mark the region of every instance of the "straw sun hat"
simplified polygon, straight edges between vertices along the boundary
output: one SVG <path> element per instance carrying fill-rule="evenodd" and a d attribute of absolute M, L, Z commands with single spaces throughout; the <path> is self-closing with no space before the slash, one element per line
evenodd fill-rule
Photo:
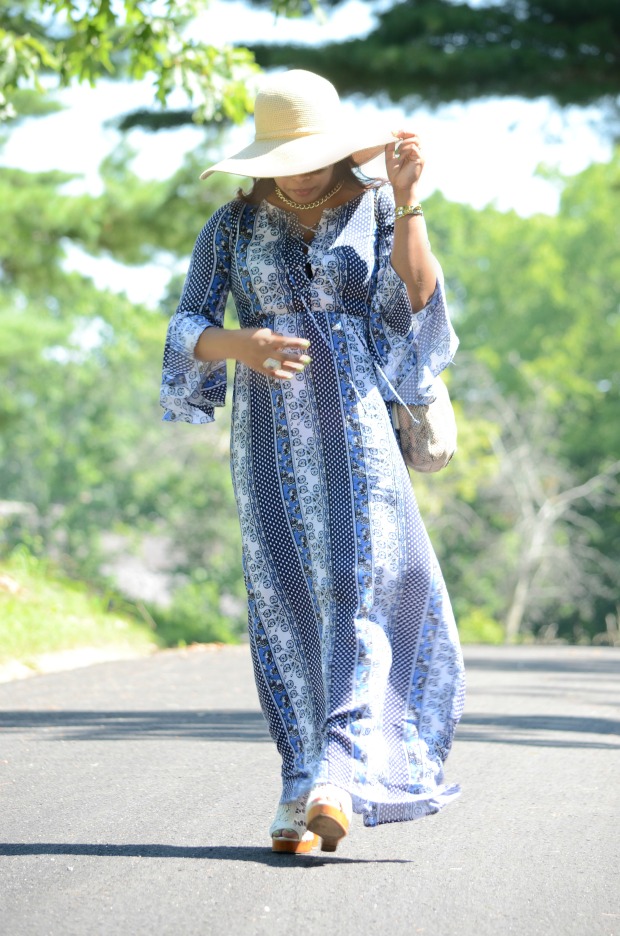
<path fill-rule="evenodd" d="M 201 180 L 216 171 L 257 178 L 270 178 L 304 174 L 329 166 L 351 155 L 356 165 L 362 165 L 382 153 L 387 143 L 394 142 L 393 133 L 363 120 L 354 125 L 344 117 L 338 95 L 333 85 L 319 75 L 303 70 L 291 70 L 269 78 L 258 93 L 255 103 L 255 138 L 253 143 L 234 155 L 211 166 L 200 175 Z"/>

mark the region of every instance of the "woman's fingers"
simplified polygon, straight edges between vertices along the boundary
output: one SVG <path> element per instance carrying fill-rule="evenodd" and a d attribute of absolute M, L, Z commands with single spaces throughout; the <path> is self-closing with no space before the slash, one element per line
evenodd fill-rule
<path fill-rule="evenodd" d="M 420 142 L 416 139 L 410 139 L 402 142 L 397 148 L 393 157 L 402 163 L 407 160 L 418 160 L 422 159 L 422 150 Z"/>
<path fill-rule="evenodd" d="M 410 158 L 421 159 L 422 155 L 421 149 L 421 142 L 417 134 L 404 131 L 400 131 L 394 135 L 398 138 L 394 143 L 388 144 L 386 148 L 386 156 L 393 162 L 403 162 Z"/>
<path fill-rule="evenodd" d="M 288 358 L 282 361 L 283 366 L 295 371 L 302 372 L 311 361 L 310 357 L 306 355 L 302 355 L 294 358 Z"/>
<path fill-rule="evenodd" d="M 293 375 L 290 371 L 285 370 L 284 367 L 276 370 L 269 370 L 265 373 L 268 377 L 273 378 L 280 380 L 290 380 Z"/>
<path fill-rule="evenodd" d="M 294 353 L 279 351 L 273 353 L 268 359 L 270 362 L 270 367 L 265 367 L 263 363 L 262 371 L 271 377 L 275 377 L 279 379 L 290 379 L 298 373 L 302 373 L 305 369 L 307 365 L 311 363 L 311 357 L 304 353 Z M 304 344 L 298 346 L 302 352 L 307 349 L 308 343 L 303 340 Z M 286 343 L 287 350 L 291 347 L 290 338 Z M 277 360 L 279 366 L 274 366 Z"/>
<path fill-rule="evenodd" d="M 267 376 L 282 380 L 289 379 L 302 372 L 312 359 L 306 353 L 311 343 L 307 339 L 296 336 L 286 335 L 265 328 L 254 331 L 251 336 L 251 341 L 255 346 L 252 352 L 251 359 L 246 359 L 246 363 L 254 369 Z"/>
<path fill-rule="evenodd" d="M 300 371 L 288 369 L 283 365 L 277 369 L 262 369 L 262 373 L 271 378 L 275 378 L 281 380 L 291 380 L 296 374 L 305 371 L 305 366 L 301 367 Z"/>
<path fill-rule="evenodd" d="M 301 350 L 309 349 L 310 343 L 307 339 L 295 336 L 288 336 L 273 332 L 270 344 L 272 347 L 285 348 L 298 348 Z"/>
<path fill-rule="evenodd" d="M 278 360 L 281 369 L 298 372 L 302 372 L 312 359 L 307 355 L 288 356 L 278 355 L 278 358 L 274 357 L 273 360 Z"/>
<path fill-rule="evenodd" d="M 282 349 L 278 351 L 276 356 L 281 365 L 279 369 L 271 371 L 271 375 L 284 379 L 289 379 L 296 373 L 301 373 L 312 359 L 305 353 L 310 346 L 310 342 L 306 339 L 293 336 L 286 336 L 274 333 L 274 344 Z"/>
<path fill-rule="evenodd" d="M 418 182 L 425 163 L 421 142 L 417 134 L 404 130 L 394 131 L 395 142 L 387 145 L 386 150 L 386 165 L 389 179 L 395 190 L 403 191 L 412 187 Z"/>
<path fill-rule="evenodd" d="M 401 160 L 414 157 L 420 159 L 422 155 L 421 148 L 419 144 L 415 142 L 404 144 L 399 148 L 398 153 L 399 159 Z"/>
<path fill-rule="evenodd" d="M 393 132 L 393 134 L 396 139 L 396 145 L 406 140 L 414 140 L 419 141 L 419 135 L 415 132 L 400 130 L 401 131 Z M 393 145 L 392 143 L 387 145 Z"/>

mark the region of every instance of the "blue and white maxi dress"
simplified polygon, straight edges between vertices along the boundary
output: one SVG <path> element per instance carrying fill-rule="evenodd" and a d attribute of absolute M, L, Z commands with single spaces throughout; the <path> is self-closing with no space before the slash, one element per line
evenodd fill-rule
<path fill-rule="evenodd" d="M 170 324 L 166 343 L 161 399 L 166 419 L 208 424 L 226 397 L 226 362 L 197 362 L 192 352 L 203 329 L 222 325 L 227 295 L 232 291 L 241 327 L 262 327 L 309 339 L 312 364 L 284 383 L 236 364 L 232 421 L 231 466 L 241 527 L 249 612 L 249 636 L 260 703 L 282 760 L 282 802 L 294 800 L 322 781 L 347 789 L 366 825 L 413 819 L 436 812 L 459 793 L 459 786 L 445 784 L 443 768 L 464 703 L 464 672 L 457 631 L 445 585 L 418 508 L 385 401 L 394 389 L 408 403 L 431 400 L 433 377 L 451 362 L 457 343 L 445 306 L 441 277 L 425 309 L 413 316 L 404 284 L 391 267 L 394 203 L 390 185 L 363 192 L 345 205 L 324 211 L 312 242 L 306 245 L 296 216 L 264 201 L 256 207 L 235 199 L 215 212 L 197 239 L 179 307 Z"/>

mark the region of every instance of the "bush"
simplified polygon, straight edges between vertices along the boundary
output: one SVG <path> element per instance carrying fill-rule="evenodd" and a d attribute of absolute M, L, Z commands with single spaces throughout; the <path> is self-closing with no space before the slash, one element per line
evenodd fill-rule
<path fill-rule="evenodd" d="M 167 646 L 184 646 L 191 643 L 238 643 L 245 626 L 246 615 L 245 608 L 236 610 L 231 614 L 226 614 L 222 609 L 222 598 L 218 583 L 211 581 L 201 581 L 193 580 L 175 591 L 171 605 L 165 608 L 158 606 L 148 605 L 148 611 L 154 621 L 158 640 Z"/>

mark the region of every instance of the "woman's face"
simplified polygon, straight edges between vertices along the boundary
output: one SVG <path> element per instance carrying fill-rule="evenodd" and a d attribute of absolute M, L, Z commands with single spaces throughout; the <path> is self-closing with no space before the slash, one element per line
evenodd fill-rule
<path fill-rule="evenodd" d="M 321 198 L 334 186 L 334 165 L 316 171 L 294 176 L 278 177 L 274 179 L 275 183 L 288 198 L 300 204 L 307 204 Z"/>

